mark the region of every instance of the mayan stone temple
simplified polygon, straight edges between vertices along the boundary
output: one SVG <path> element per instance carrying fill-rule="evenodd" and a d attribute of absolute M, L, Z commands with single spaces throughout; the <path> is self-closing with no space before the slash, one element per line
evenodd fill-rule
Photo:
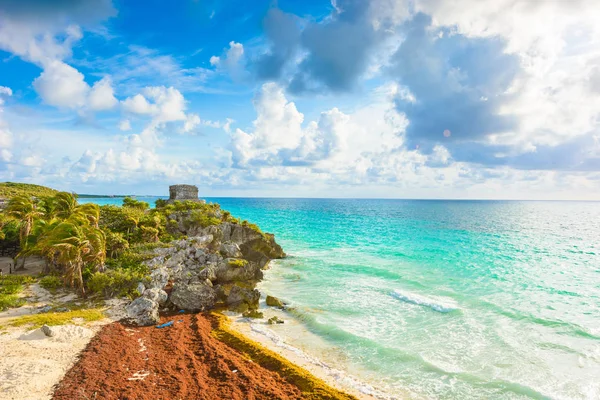
<path fill-rule="evenodd" d="M 197 186 L 191 185 L 181 184 L 176 185 L 170 185 L 169 190 L 170 197 L 169 198 L 169 202 L 172 202 L 176 200 L 181 201 L 192 200 L 190 201 L 206 202 L 198 198 L 198 190 Z"/>

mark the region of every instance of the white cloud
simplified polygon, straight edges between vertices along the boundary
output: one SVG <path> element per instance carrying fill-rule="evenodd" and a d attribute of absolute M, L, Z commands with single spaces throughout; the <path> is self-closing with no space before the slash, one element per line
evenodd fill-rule
<path fill-rule="evenodd" d="M 3 86 L 0 86 L 0 106 L 4 104 L 4 98 L 3 100 L 2 96 L 12 96 L 12 92 L 11 88 Z"/>
<path fill-rule="evenodd" d="M 99 111 L 102 110 L 107 110 L 113 108 L 118 102 L 114 95 L 114 91 L 112 87 L 111 79 L 109 77 L 105 77 L 95 83 L 91 89 L 89 96 L 89 107 L 93 110 Z"/>
<path fill-rule="evenodd" d="M 13 144 L 13 137 L 12 133 L 7 125 L 4 121 L 2 117 L 3 109 L 2 107 L 4 103 L 2 96 L 12 96 L 12 90 L 8 87 L 0 86 L 0 161 L 7 162 L 11 161 L 12 155 L 11 148 Z"/>
<path fill-rule="evenodd" d="M 228 47 L 222 56 L 213 56 L 209 59 L 211 65 L 228 72 L 234 81 L 239 81 L 245 79 L 246 73 L 244 63 L 244 48 L 242 44 L 231 40 Z"/>
<path fill-rule="evenodd" d="M 127 119 L 120 121 L 119 125 L 118 126 L 121 131 L 127 131 L 131 130 L 131 125 L 129 120 Z"/>
<path fill-rule="evenodd" d="M 268 83 L 263 85 L 253 102 L 257 114 L 253 131 L 249 132 L 237 129 L 231 135 L 232 160 L 236 165 L 246 167 L 272 165 L 311 165 L 330 172 L 350 168 L 361 159 L 363 152 L 397 151 L 402 144 L 402 134 L 406 126 L 406 120 L 395 111 L 390 96 L 386 95 L 374 104 L 356 111 L 354 114 L 348 115 L 336 108 L 321 113 L 319 121 L 310 121 L 304 126 L 304 115 L 298 111 L 294 103 L 287 100 L 281 87 L 273 83 Z"/>
<path fill-rule="evenodd" d="M 40 76 L 34 80 L 33 86 L 46 104 L 63 108 L 78 108 L 83 107 L 86 103 L 87 95 L 89 91 L 89 87 L 84 80 L 84 76 L 77 70 L 61 61 L 54 60 L 50 62 Z"/>
<path fill-rule="evenodd" d="M 189 133 L 193 131 L 198 125 L 200 125 L 201 121 L 200 117 L 196 114 L 188 114 L 185 122 L 182 129 L 182 133 Z"/>
<path fill-rule="evenodd" d="M 157 106 L 150 104 L 142 94 L 137 94 L 134 96 L 126 99 L 121 103 L 125 111 L 135 114 L 148 115 L 153 114 L 157 112 Z"/>
<path fill-rule="evenodd" d="M 154 121 L 160 123 L 186 120 L 186 116 L 185 112 L 186 106 L 185 100 L 182 94 L 176 89 L 172 87 L 167 88 L 163 86 L 158 87 L 147 87 L 143 90 L 143 94 L 138 94 L 132 97 L 125 99 L 122 104 L 125 111 L 134 114 L 152 116 Z"/>

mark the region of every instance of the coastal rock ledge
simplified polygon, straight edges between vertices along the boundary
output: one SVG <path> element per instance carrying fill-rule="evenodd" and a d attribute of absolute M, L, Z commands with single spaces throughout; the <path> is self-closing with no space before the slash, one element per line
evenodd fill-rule
<path fill-rule="evenodd" d="M 181 211 L 169 216 L 171 229 L 188 237 L 170 242 L 169 247 L 154 248 L 151 258 L 144 263 L 151 270 L 148 279 L 140 284 L 138 290 L 143 295 L 126 306 L 127 322 L 141 326 L 159 323 L 159 310 L 176 312 L 182 310 L 198 312 L 221 306 L 240 312 L 258 309 L 260 294 L 254 287 L 263 277 L 263 271 L 271 260 L 285 257 L 283 250 L 275 241 L 274 235 L 260 232 L 254 225 L 228 222 L 202 227 L 191 222 L 194 217 L 192 213 Z"/>

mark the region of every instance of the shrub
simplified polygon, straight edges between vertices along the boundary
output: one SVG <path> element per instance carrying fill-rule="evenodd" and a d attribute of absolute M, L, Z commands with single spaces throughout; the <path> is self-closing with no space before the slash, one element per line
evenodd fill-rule
<path fill-rule="evenodd" d="M 248 263 L 246 260 L 242 259 L 229 259 L 228 262 L 229 266 L 241 268 L 245 267 Z"/>
<path fill-rule="evenodd" d="M 22 298 L 21 298 L 14 294 L 0 294 L 0 311 L 3 311 L 10 308 L 14 308 L 22 306 L 25 302 L 26 301 Z"/>
<path fill-rule="evenodd" d="M 137 292 L 138 284 L 146 279 L 144 274 L 134 270 L 118 269 L 108 270 L 105 273 L 97 272 L 92 275 L 87 282 L 88 288 L 91 292 L 101 294 L 107 298 L 114 297 L 126 297 L 133 298 L 138 296 L 142 293 Z"/>
<path fill-rule="evenodd" d="M 47 275 L 49 276 L 44 276 L 39 282 L 40 286 L 47 290 L 54 291 L 62 287 L 63 287 L 63 282 L 59 277 L 51 275 Z"/>
<path fill-rule="evenodd" d="M 122 233 L 116 232 L 106 231 L 106 249 L 107 255 L 111 258 L 116 258 L 129 248 L 129 243 L 124 237 Z"/>
<path fill-rule="evenodd" d="M 135 208 L 137 209 L 144 210 L 148 210 L 150 206 L 147 202 L 139 201 L 130 197 L 126 197 L 123 201 L 123 207 Z"/>

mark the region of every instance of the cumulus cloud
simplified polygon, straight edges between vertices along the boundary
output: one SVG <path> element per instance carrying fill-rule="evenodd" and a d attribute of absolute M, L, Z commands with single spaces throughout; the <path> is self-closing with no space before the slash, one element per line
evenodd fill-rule
<path fill-rule="evenodd" d="M 95 83 L 91 89 L 89 96 L 89 107 L 93 110 L 99 111 L 103 110 L 107 110 L 113 108 L 118 102 L 114 95 L 114 91 L 111 84 L 111 80 L 109 77 L 105 77 Z"/>
<path fill-rule="evenodd" d="M 223 56 L 212 56 L 210 59 L 210 64 L 218 69 L 228 72 L 234 81 L 240 81 L 244 79 L 246 74 L 245 69 L 244 48 L 242 44 L 231 41 L 229 44 L 229 48 L 225 50 Z"/>
<path fill-rule="evenodd" d="M 185 110 L 186 106 L 184 96 L 176 89 L 172 87 L 156 86 L 158 87 L 146 87 L 143 92 L 127 98 L 122 103 L 123 109 L 128 113 L 140 115 L 147 115 L 152 117 L 154 121 L 160 123 L 186 120 Z"/>
<path fill-rule="evenodd" d="M 40 76 L 34 80 L 33 85 L 36 90 L 44 102 L 50 105 L 65 108 L 79 108 L 85 105 L 90 86 L 84 80 L 84 76 L 74 68 L 60 61 L 54 60 L 48 64 Z"/>
<path fill-rule="evenodd" d="M 43 101 L 50 105 L 65 108 L 82 108 L 88 102 L 87 95 L 90 89 L 82 74 L 64 61 L 71 53 L 73 44 L 83 37 L 82 27 L 91 27 L 111 16 L 116 15 L 111 0 L 68 0 L 49 3 L 41 0 L 30 0 L 20 1 L 6 0 L 0 6 L 0 49 L 7 51 L 20 57 L 24 60 L 39 65 L 43 70 L 40 76 L 34 81 L 33 85 Z M 91 92 L 93 96 L 89 100 L 93 102 L 91 108 L 108 106 L 107 100 L 99 103 L 100 97 L 106 95 L 111 85 L 104 84 Z"/>
<path fill-rule="evenodd" d="M 431 142 L 478 140 L 495 133 L 508 132 L 517 128 L 517 121 L 514 116 L 501 113 L 501 108 L 512 98 L 506 93 L 519 71 L 518 58 L 504 52 L 505 43 L 498 39 L 466 38 L 459 34 L 452 34 L 447 30 L 431 30 L 431 18 L 419 13 L 404 26 L 406 37 L 392 58 L 389 72 L 408 88 L 414 99 L 399 96 L 397 100 L 398 109 L 406 115 L 410 122 L 407 132 L 408 139 L 414 144 L 424 144 Z"/>
<path fill-rule="evenodd" d="M 350 116 L 335 108 L 322 112 L 318 120 L 305 123 L 303 114 L 297 110 L 295 103 L 288 101 L 281 86 L 274 83 L 268 83 L 263 85 L 253 102 L 257 117 L 253 123 L 253 130 L 247 131 L 237 128 L 231 135 L 232 163 L 237 167 L 251 168 L 261 166 L 312 166 L 332 170 L 338 169 L 340 164 L 346 167 L 361 157 L 361 153 L 371 151 L 376 152 L 388 148 L 397 149 L 402 143 L 400 136 L 405 126 L 390 102 L 365 108 Z"/>
<path fill-rule="evenodd" d="M 10 87 L 0 86 L 0 161 L 7 162 L 11 161 L 12 155 L 11 149 L 13 142 L 13 136 L 8 126 L 2 117 L 4 100 L 3 96 L 9 97 L 12 96 L 12 91 Z"/>

